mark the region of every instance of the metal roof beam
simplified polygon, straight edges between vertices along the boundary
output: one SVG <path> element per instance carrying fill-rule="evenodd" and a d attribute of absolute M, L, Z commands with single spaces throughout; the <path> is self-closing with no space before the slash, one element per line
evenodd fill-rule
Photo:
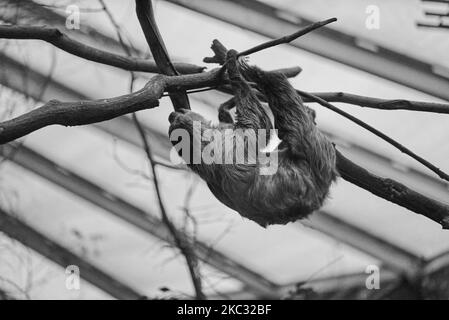
<path fill-rule="evenodd" d="M 173 244 L 173 240 L 167 227 L 156 217 L 140 209 L 116 195 L 100 187 L 65 168 L 62 167 L 46 158 L 34 151 L 26 147 L 15 144 L 7 144 L 0 146 L 0 154 L 26 169 L 38 175 L 112 214 L 137 227 L 151 235 L 165 242 Z M 217 251 L 198 240 L 195 245 L 195 250 L 200 260 L 201 260 L 218 270 L 240 281 L 251 291 L 255 293 L 260 297 L 273 298 L 278 298 L 277 290 L 277 285 L 273 283 L 229 257 Z"/>
<path fill-rule="evenodd" d="M 380 260 L 387 267 L 394 271 L 410 277 L 415 276 L 422 268 L 424 260 L 405 249 L 395 245 L 347 221 L 341 219 L 324 211 L 319 211 L 311 215 L 309 219 L 302 220 L 300 223 L 315 230 L 325 234 L 352 247 L 368 254 Z"/>
<path fill-rule="evenodd" d="M 18 241 L 28 248 L 30 248 L 64 268 L 74 265 L 80 268 L 80 276 L 87 281 L 105 292 L 118 299 L 137 299 L 143 296 L 135 291 L 135 290 L 120 282 L 85 260 L 37 231 L 23 221 L 6 212 L 0 208 L 0 231 L 9 237 Z"/>

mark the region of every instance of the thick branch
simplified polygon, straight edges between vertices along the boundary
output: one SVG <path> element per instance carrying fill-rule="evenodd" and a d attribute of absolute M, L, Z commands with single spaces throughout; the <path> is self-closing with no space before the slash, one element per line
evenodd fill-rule
<path fill-rule="evenodd" d="M 340 174 L 343 179 L 360 187 L 382 198 L 420 214 L 441 224 L 444 229 L 449 229 L 449 206 L 435 200 L 430 199 L 398 182 L 391 179 L 379 177 L 371 173 L 365 169 L 354 163 L 345 157 L 337 150 L 337 167 Z"/>
<path fill-rule="evenodd" d="M 138 19 L 154 59 L 159 69 L 160 73 L 170 76 L 180 75 L 170 60 L 170 59 L 161 35 L 156 24 L 151 0 L 136 0 L 136 11 Z M 180 89 L 176 90 L 170 90 L 169 95 L 175 110 L 182 109 L 190 109 L 189 99 L 185 91 Z"/>
<path fill-rule="evenodd" d="M 159 73 L 159 69 L 154 61 L 123 56 L 115 54 L 88 46 L 69 37 L 57 29 L 44 26 L 20 26 L 0 25 L 0 38 L 9 39 L 29 39 L 42 40 L 52 44 L 57 47 L 67 52 L 82 58 L 99 63 L 116 67 L 129 71 L 135 71 L 155 73 Z M 203 67 L 185 63 L 176 63 L 175 66 L 180 73 L 185 74 L 197 73 L 203 71 Z"/>
<path fill-rule="evenodd" d="M 166 90 L 174 90 L 178 88 L 189 89 L 219 84 L 218 70 L 211 70 L 213 71 L 189 75 L 170 77 L 159 75 L 153 77 L 144 88 L 136 92 L 130 94 L 108 99 L 73 102 L 62 102 L 53 100 L 38 108 L 11 120 L 0 123 L 0 145 L 12 141 L 49 125 L 58 125 L 71 126 L 84 125 L 109 120 L 122 115 L 145 109 L 149 109 L 158 106 L 158 101 Z"/>

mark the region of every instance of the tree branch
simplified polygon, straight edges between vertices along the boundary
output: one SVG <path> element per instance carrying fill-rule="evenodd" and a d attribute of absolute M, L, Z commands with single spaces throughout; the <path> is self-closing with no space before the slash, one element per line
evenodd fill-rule
<path fill-rule="evenodd" d="M 427 112 L 449 114 L 449 104 L 427 102 L 413 101 L 402 99 L 394 99 L 390 100 L 363 96 L 341 92 L 318 92 L 312 94 L 321 98 L 329 102 L 339 102 L 370 108 L 385 110 L 403 110 Z M 305 102 L 315 102 L 311 98 L 304 97 Z"/>
<path fill-rule="evenodd" d="M 139 59 L 115 54 L 88 46 L 71 38 L 60 31 L 56 28 L 52 28 L 44 26 L 22 26 L 0 25 L 0 38 L 7 39 L 32 39 L 45 41 L 67 52 L 82 58 L 99 63 L 116 67 L 129 71 L 135 71 L 155 73 L 159 73 L 159 69 L 155 62 L 143 59 Z M 201 72 L 205 69 L 202 67 L 185 63 L 176 63 L 175 65 L 181 74 L 189 74 Z"/>
<path fill-rule="evenodd" d="M 139 133 L 144 145 L 144 149 L 152 171 L 153 177 L 153 181 L 163 222 L 167 227 L 173 238 L 176 246 L 181 252 L 185 259 L 195 291 L 197 300 L 205 300 L 206 297 L 203 292 L 201 275 L 199 269 L 198 259 L 192 246 L 188 238 L 183 236 L 177 229 L 170 219 L 168 215 L 163 201 L 156 169 L 156 163 L 153 159 L 151 148 L 144 130 L 135 113 L 133 115 L 133 120 Z"/>
<path fill-rule="evenodd" d="M 298 31 L 292 34 L 270 41 L 264 43 L 247 50 L 238 53 L 238 57 L 252 54 L 268 48 L 282 44 L 288 43 L 308 33 L 338 20 L 336 18 L 332 18 L 327 20 L 313 23 Z"/>
<path fill-rule="evenodd" d="M 136 114 L 137 113 L 133 113 L 133 119 L 143 143 L 145 152 L 151 168 L 153 176 L 153 181 L 163 222 L 167 227 L 173 238 L 176 246 L 184 257 L 186 262 L 195 292 L 197 301 L 206 299 L 202 287 L 202 280 L 197 256 L 193 247 L 188 238 L 182 236 L 170 219 L 168 215 L 163 201 L 156 170 L 156 163 L 153 158 L 151 148 L 146 136 L 144 129 L 140 123 Z M 136 9 L 139 21 L 159 69 L 166 75 L 178 75 L 177 71 L 171 62 L 153 16 L 153 12 L 151 0 L 149 0 L 145 3 L 136 1 Z M 172 102 L 175 109 L 184 108 L 189 108 L 189 101 L 186 92 L 178 91 L 169 91 Z"/>
<path fill-rule="evenodd" d="M 341 115 L 365 129 L 371 132 L 375 135 L 379 137 L 393 146 L 397 149 L 406 154 L 420 163 L 435 173 L 441 178 L 449 182 L 449 175 L 444 172 L 440 169 L 428 161 L 421 157 L 416 154 L 404 146 L 380 131 L 371 126 L 357 118 L 334 106 L 328 102 L 321 98 L 309 93 L 298 90 L 296 90 L 301 97 L 306 97 L 310 100 L 316 102 L 325 107 Z"/>
<path fill-rule="evenodd" d="M 191 88 L 206 87 L 210 85 L 215 85 L 219 84 L 218 69 L 212 71 L 190 75 L 170 77 L 159 75 L 154 76 L 145 86 L 143 89 L 133 93 L 113 98 L 97 100 L 72 102 L 61 102 L 53 99 L 41 107 L 31 111 L 11 120 L 0 123 L 0 145 L 12 141 L 49 125 L 78 126 L 109 120 L 122 115 L 146 109 L 154 108 L 159 105 L 158 99 L 163 95 L 164 91 L 169 89 L 174 90 L 178 88 L 182 88 L 186 90 Z"/>
<path fill-rule="evenodd" d="M 243 51 L 238 53 L 237 57 L 245 56 L 267 49 L 281 44 L 285 44 L 290 42 L 306 34 L 324 26 L 338 20 L 335 18 L 331 18 L 326 20 L 312 23 L 300 30 L 292 34 L 279 38 L 269 41 L 263 43 L 254 47 Z M 226 54 L 227 50 L 219 41 L 215 39 L 212 44 L 211 49 L 216 55 L 212 57 L 207 57 L 203 59 L 203 62 L 208 63 L 217 63 L 221 65 L 225 65 Z"/>
<path fill-rule="evenodd" d="M 377 176 L 346 158 L 338 151 L 336 151 L 337 159 L 337 167 L 340 174 L 343 179 L 360 187 L 384 199 L 422 215 L 442 225 L 443 229 L 449 229 L 449 206 L 435 200 L 428 198 L 417 192 L 394 180 Z"/>
<path fill-rule="evenodd" d="M 179 74 L 170 59 L 161 35 L 156 24 L 151 0 L 136 0 L 136 11 L 138 19 L 154 59 L 159 69 L 160 73 L 170 76 L 179 75 Z M 182 109 L 190 109 L 190 103 L 186 92 L 179 88 L 178 90 L 172 90 L 168 91 L 175 110 Z"/>

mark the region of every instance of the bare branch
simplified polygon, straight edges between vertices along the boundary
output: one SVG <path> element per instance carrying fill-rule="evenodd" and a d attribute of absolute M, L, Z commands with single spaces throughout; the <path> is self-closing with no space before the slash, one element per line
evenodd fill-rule
<path fill-rule="evenodd" d="M 148 44 L 158 67 L 161 73 L 169 76 L 180 75 L 170 60 L 170 59 L 161 35 L 159 31 L 154 17 L 152 4 L 151 0 L 136 0 L 136 11 L 138 19 Z M 176 90 L 170 90 L 168 91 L 175 110 L 182 109 L 190 109 L 189 99 L 185 91 L 180 89 Z"/>
<path fill-rule="evenodd" d="M 7 39 L 32 39 L 45 41 L 67 52 L 82 58 L 99 63 L 112 66 L 129 71 L 135 71 L 155 73 L 159 73 L 159 69 L 154 61 L 123 56 L 115 54 L 88 46 L 71 38 L 58 30 L 60 29 L 43 26 L 22 26 L 0 25 L 0 38 Z M 175 65 L 181 74 L 189 74 L 202 72 L 205 68 L 185 63 L 176 63 Z"/>
<path fill-rule="evenodd" d="M 427 112 L 449 114 L 449 104 L 427 102 L 413 101 L 402 99 L 394 99 L 392 100 L 368 97 L 342 92 L 320 92 L 312 94 L 329 102 L 339 102 L 370 108 L 385 110 L 403 110 Z M 306 97 L 303 98 L 307 102 L 313 102 L 313 100 Z"/>
<path fill-rule="evenodd" d="M 282 44 L 288 43 L 312 31 L 322 27 L 330 23 L 337 21 L 336 17 L 327 20 L 313 23 L 298 31 L 292 34 L 273 40 L 266 42 L 249 49 L 242 51 L 237 54 L 238 57 L 245 56 L 276 46 Z M 222 65 L 225 63 L 227 49 L 219 41 L 215 39 L 212 44 L 211 49 L 216 55 L 212 57 L 207 57 L 202 60 L 206 63 L 216 63 Z"/>
<path fill-rule="evenodd" d="M 122 115 L 158 106 L 158 100 L 166 90 L 172 90 L 180 88 L 186 90 L 218 85 L 220 81 L 218 68 L 211 71 L 189 75 L 171 77 L 160 75 L 155 76 L 140 90 L 130 94 L 108 99 L 80 101 L 76 102 L 61 102 L 56 100 L 52 100 L 41 107 L 24 114 L 14 119 L 0 123 L 0 145 L 12 141 L 44 127 L 51 125 L 78 126 L 109 120 Z"/>
<path fill-rule="evenodd" d="M 144 130 L 139 121 L 136 114 L 134 112 L 133 118 L 144 145 L 144 149 L 152 171 L 153 177 L 153 181 L 155 188 L 163 223 L 166 225 L 171 234 L 178 249 L 180 250 L 186 261 L 192 281 L 195 291 L 197 300 L 203 300 L 206 298 L 202 290 L 202 281 L 198 266 L 198 259 L 192 246 L 187 237 L 183 237 L 181 232 L 180 233 L 170 219 L 166 211 L 161 192 L 156 170 L 156 164 L 153 159 L 151 149 Z"/>
<path fill-rule="evenodd" d="M 382 178 L 375 175 L 346 158 L 337 150 L 337 167 L 340 174 L 343 179 L 360 187 L 382 198 L 413 211 L 441 224 L 444 229 L 449 229 L 449 206 L 435 200 L 428 198 L 417 192 L 394 180 L 386 178 Z"/>
<path fill-rule="evenodd" d="M 374 134 L 390 144 L 402 152 L 408 155 L 435 173 L 441 178 L 449 182 L 449 175 L 444 172 L 434 165 L 428 161 L 417 155 L 413 152 L 404 146 L 380 131 L 371 126 L 357 118 L 334 106 L 321 98 L 309 93 L 298 90 L 296 90 L 300 95 L 314 101 L 327 108 L 341 115 Z"/>
<path fill-rule="evenodd" d="M 288 43 L 308 33 L 338 20 L 336 18 L 332 18 L 327 20 L 313 23 L 302 29 L 292 34 L 270 41 L 264 43 L 247 50 L 238 53 L 238 57 L 252 54 L 268 48 L 282 44 Z"/>
<path fill-rule="evenodd" d="M 193 246 L 187 238 L 181 236 L 174 224 L 170 220 L 163 203 L 156 171 L 155 167 L 156 165 L 152 157 L 151 150 L 144 131 L 138 120 L 136 114 L 133 114 L 134 121 L 144 144 L 144 148 L 153 173 L 154 184 L 163 221 L 169 230 L 173 237 L 176 245 L 184 257 L 188 268 L 196 295 L 196 300 L 202 300 L 206 299 L 202 289 L 202 281 L 199 269 L 198 259 L 195 253 Z M 168 76 L 175 76 L 179 74 L 171 62 L 163 41 L 154 18 L 153 9 L 151 0 L 136 0 L 136 10 L 139 21 L 155 60 L 161 72 Z M 183 108 L 190 109 L 189 99 L 185 90 L 179 88 L 175 90 L 168 90 L 172 102 L 175 110 Z"/>
<path fill-rule="evenodd" d="M 189 75 L 177 76 L 169 77 L 161 75 L 156 75 L 147 83 L 143 89 L 133 93 L 113 98 L 108 99 L 80 101 L 76 102 L 61 102 L 53 99 L 41 107 L 31 111 L 11 120 L 0 123 L 0 145 L 14 140 L 47 126 L 52 125 L 74 126 L 90 124 L 109 120 L 122 115 L 146 109 L 150 109 L 159 105 L 158 99 L 160 99 L 165 90 L 173 90 L 181 88 L 185 90 L 218 85 L 219 81 L 219 73 L 217 69 L 211 71 Z"/>

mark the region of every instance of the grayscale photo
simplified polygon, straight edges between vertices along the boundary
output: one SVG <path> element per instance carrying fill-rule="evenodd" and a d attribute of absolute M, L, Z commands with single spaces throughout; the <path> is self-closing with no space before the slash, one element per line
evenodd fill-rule
<path fill-rule="evenodd" d="M 143 307 L 175 319 L 288 319 L 280 314 L 306 306 L 306 300 L 449 300 L 449 0 L 0 0 L 0 300 L 140 300 Z"/>

